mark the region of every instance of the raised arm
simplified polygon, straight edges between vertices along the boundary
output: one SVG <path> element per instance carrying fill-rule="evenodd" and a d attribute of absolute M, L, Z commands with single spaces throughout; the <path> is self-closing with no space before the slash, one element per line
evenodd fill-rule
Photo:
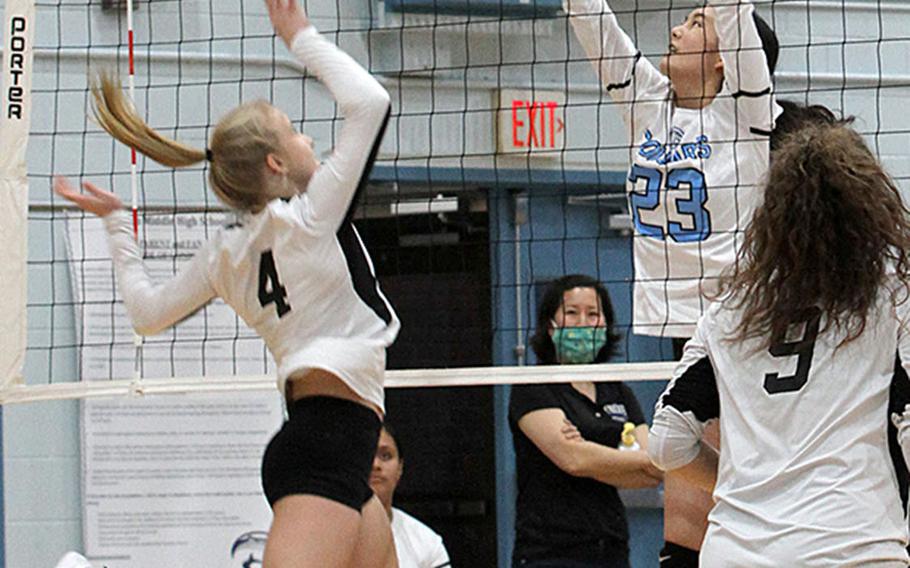
<path fill-rule="evenodd" d="M 617 102 L 636 102 L 662 100 L 670 83 L 645 57 L 619 25 L 616 16 L 605 0 L 564 0 L 564 9 L 574 30 L 576 37 L 594 66 L 604 90 Z M 624 112 L 628 117 L 629 109 L 625 108 Z"/>
<path fill-rule="evenodd" d="M 154 335 L 172 326 L 195 312 L 211 300 L 216 294 L 209 281 L 206 269 L 206 257 L 204 249 L 198 252 L 188 264 L 184 265 L 172 279 L 158 285 L 152 283 L 145 271 L 139 248 L 133 236 L 130 218 L 115 194 L 105 191 L 90 183 L 84 183 L 87 194 L 78 193 L 68 181 L 62 178 L 56 178 L 54 186 L 56 192 L 85 210 L 102 217 L 108 236 L 108 242 L 113 261 L 118 288 L 128 314 L 137 333 L 141 335 Z"/>
<path fill-rule="evenodd" d="M 736 99 L 739 129 L 768 134 L 774 128 L 774 120 L 779 112 L 774 101 L 771 74 L 753 15 L 754 7 L 749 0 L 708 0 L 715 12 L 715 25 L 718 38 L 718 46 L 724 65 L 724 88 Z"/>
<path fill-rule="evenodd" d="M 716 480 L 718 457 L 716 451 L 702 441 L 706 423 L 719 416 L 719 397 L 713 368 L 700 335 L 701 322 L 694 336 L 686 345 L 684 355 L 671 381 L 657 403 L 649 438 L 648 452 L 653 463 L 662 470 L 678 472 L 682 477 L 712 492 Z"/>
<path fill-rule="evenodd" d="M 335 99 L 345 120 L 336 145 L 330 157 L 317 169 L 300 201 L 305 220 L 315 228 L 336 231 L 348 213 L 356 193 L 366 180 L 379 146 L 389 114 L 390 98 L 386 90 L 362 67 L 352 58 L 319 34 L 308 21 L 295 0 L 268 0 L 267 4 L 274 27 L 296 57 L 324 84 Z"/>

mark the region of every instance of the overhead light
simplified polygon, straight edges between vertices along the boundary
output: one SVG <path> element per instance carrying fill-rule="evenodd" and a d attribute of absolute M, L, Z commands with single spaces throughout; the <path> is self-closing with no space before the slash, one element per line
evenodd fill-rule
<path fill-rule="evenodd" d="M 435 197 L 427 199 L 413 199 L 396 202 L 390 204 L 390 211 L 392 215 L 412 215 L 454 212 L 459 210 L 458 197 L 445 197 L 439 194 Z"/>

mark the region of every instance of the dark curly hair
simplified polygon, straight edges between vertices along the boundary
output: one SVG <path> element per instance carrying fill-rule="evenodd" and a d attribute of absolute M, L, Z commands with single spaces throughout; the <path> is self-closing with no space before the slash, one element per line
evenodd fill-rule
<path fill-rule="evenodd" d="M 620 335 L 614 331 L 615 318 L 613 309 L 607 289 L 597 280 L 587 275 L 574 274 L 561 277 L 550 282 L 545 291 L 538 305 L 535 333 L 530 339 L 530 344 L 537 357 L 538 364 L 558 364 L 555 347 L 550 336 L 550 323 L 563 303 L 564 293 L 575 288 L 593 288 L 599 297 L 606 324 L 607 336 L 607 341 L 604 347 L 600 350 L 595 358 L 596 363 L 604 362 L 617 353 Z"/>
<path fill-rule="evenodd" d="M 772 157 L 762 203 L 748 227 L 735 265 L 722 277 L 717 295 L 726 305 L 744 311 L 734 341 L 766 336 L 768 345 L 785 337 L 788 326 L 814 307 L 827 316 L 823 331 L 833 327 L 847 332 L 842 344 L 856 339 L 865 329 L 867 316 L 893 271 L 904 284 L 891 290 L 891 300 L 897 304 L 907 300 L 906 282 L 910 281 L 910 221 L 898 189 L 858 133 L 848 126 L 849 120 L 831 120 L 815 108 L 814 117 L 782 138 Z"/>
<path fill-rule="evenodd" d="M 782 112 L 777 118 L 770 139 L 770 148 L 773 152 L 782 146 L 788 136 L 809 125 L 826 125 L 849 124 L 853 122 L 853 117 L 839 119 L 833 111 L 823 105 L 816 104 L 808 105 L 801 104 L 795 101 L 778 99 L 777 103 L 781 108 Z"/>

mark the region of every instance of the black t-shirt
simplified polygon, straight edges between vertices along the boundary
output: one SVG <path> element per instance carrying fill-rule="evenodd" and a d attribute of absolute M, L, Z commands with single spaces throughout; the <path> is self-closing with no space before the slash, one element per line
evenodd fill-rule
<path fill-rule="evenodd" d="M 645 423 L 642 411 L 631 390 L 621 382 L 596 383 L 596 404 L 568 384 L 545 384 L 512 387 L 509 420 L 515 450 L 518 485 L 516 512 L 516 538 L 514 555 L 516 559 L 538 560 L 557 558 L 593 561 L 611 565 L 614 561 L 623 566 L 628 554 L 628 530 L 625 510 L 615 487 L 589 478 L 575 477 L 564 472 L 545 456 L 518 426 L 518 421 L 531 411 L 560 407 L 586 440 L 615 448 L 619 445 L 624 422 L 633 422 L 636 426 Z"/>

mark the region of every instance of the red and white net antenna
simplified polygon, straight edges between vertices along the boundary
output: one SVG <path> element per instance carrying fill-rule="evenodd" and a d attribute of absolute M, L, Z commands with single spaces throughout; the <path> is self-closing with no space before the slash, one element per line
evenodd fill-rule
<path fill-rule="evenodd" d="M 135 69 L 134 46 L 133 9 L 133 0 L 127 0 L 128 55 L 129 66 L 128 81 L 128 87 L 130 100 L 135 104 Z M 134 237 L 138 241 L 138 184 L 137 161 L 137 153 L 135 149 L 131 147 L 131 167 L 130 171 L 131 195 L 131 207 Z"/>
<path fill-rule="evenodd" d="M 128 76 L 128 87 L 129 97 L 134 105 L 136 100 L 135 91 L 135 70 L 133 12 L 133 0 L 127 0 L 128 56 L 129 69 Z M 137 151 L 131 146 L 130 184 L 131 188 L 131 204 L 132 222 L 134 239 L 138 240 L 138 184 Z M 143 337 L 134 331 L 134 344 L 135 348 L 134 365 L 134 381 L 141 380 L 141 360 Z"/>

